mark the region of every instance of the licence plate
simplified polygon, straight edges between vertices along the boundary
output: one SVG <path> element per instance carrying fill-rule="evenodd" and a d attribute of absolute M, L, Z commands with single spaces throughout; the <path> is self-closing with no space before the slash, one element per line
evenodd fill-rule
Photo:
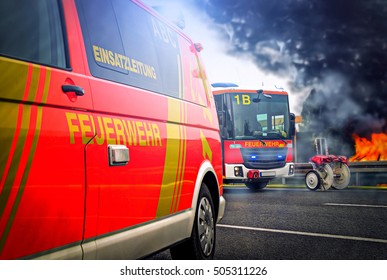
<path fill-rule="evenodd" d="M 267 172 L 263 171 L 265 172 L 260 172 L 260 177 L 274 177 L 276 176 L 276 172 L 274 171 L 265 171 Z"/>

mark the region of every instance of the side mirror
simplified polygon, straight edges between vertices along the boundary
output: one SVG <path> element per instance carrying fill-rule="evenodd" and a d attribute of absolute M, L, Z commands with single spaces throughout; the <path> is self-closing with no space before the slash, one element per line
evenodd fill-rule
<path fill-rule="evenodd" d="M 289 133 L 292 138 L 295 134 L 296 130 L 295 125 L 295 121 L 296 117 L 294 113 L 290 113 L 290 124 Z"/>
<path fill-rule="evenodd" d="M 223 111 L 217 111 L 218 117 L 219 126 L 220 130 L 221 137 L 223 138 L 226 136 L 225 129 L 226 131 L 225 124 L 225 112 Z"/>

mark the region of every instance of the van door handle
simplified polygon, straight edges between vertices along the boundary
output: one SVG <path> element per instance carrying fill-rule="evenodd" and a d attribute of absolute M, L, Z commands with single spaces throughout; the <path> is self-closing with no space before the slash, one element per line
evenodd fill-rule
<path fill-rule="evenodd" d="M 73 92 L 78 96 L 83 96 L 85 93 L 83 88 L 75 85 L 62 85 L 62 90 L 64 93 Z"/>

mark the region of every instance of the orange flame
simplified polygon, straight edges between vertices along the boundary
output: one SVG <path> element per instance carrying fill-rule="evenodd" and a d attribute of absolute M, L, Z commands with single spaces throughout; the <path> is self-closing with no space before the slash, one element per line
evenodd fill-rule
<path fill-rule="evenodd" d="M 377 134 L 375 133 L 371 135 L 371 141 L 366 138 L 358 137 L 360 136 L 353 134 L 353 138 L 355 141 L 355 147 L 356 153 L 348 161 L 378 161 L 387 160 L 387 134 L 383 133 L 379 133 Z"/>

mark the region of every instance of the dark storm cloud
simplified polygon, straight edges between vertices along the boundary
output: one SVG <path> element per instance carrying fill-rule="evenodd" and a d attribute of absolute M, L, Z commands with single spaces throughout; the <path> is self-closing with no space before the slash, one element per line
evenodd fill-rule
<path fill-rule="evenodd" d="M 373 132 L 387 131 L 387 1 L 383 0 L 259 0 L 241 0 L 237 1 L 223 0 L 196 0 L 196 4 L 206 8 L 206 12 L 214 21 L 232 46 L 232 53 L 236 55 L 246 52 L 252 53 L 259 68 L 286 76 L 290 68 L 297 69 L 298 74 L 291 85 L 295 89 L 309 86 L 314 88 L 318 98 L 309 96 L 304 105 L 304 113 L 310 117 L 311 129 L 317 129 L 322 133 L 334 126 L 348 134 L 357 133 L 367 136 Z M 307 112 L 309 107 L 318 108 L 319 114 L 314 116 Z M 316 121 L 321 124 L 316 128 Z M 324 122 L 318 122 L 322 118 Z"/>

